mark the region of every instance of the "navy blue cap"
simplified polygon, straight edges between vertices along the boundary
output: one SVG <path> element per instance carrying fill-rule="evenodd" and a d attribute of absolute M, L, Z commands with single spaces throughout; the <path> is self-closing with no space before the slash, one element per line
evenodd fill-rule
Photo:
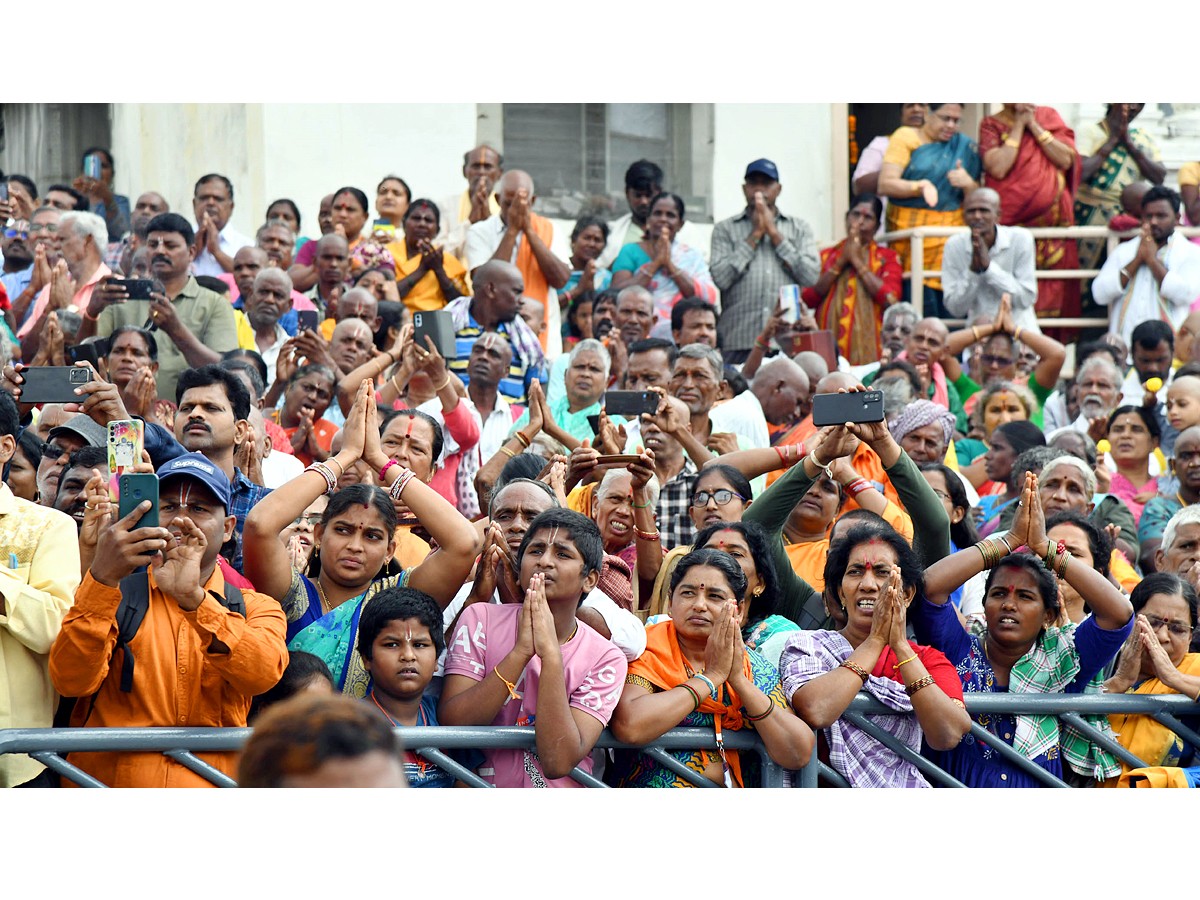
<path fill-rule="evenodd" d="M 751 162 L 747 167 L 744 177 L 748 178 L 753 174 L 761 174 L 766 176 L 775 181 L 780 181 L 779 174 L 776 164 L 770 160 L 763 158 Z"/>
<path fill-rule="evenodd" d="M 157 473 L 160 484 L 173 477 L 189 477 L 204 484 L 224 506 L 228 510 L 230 503 L 230 483 L 224 472 L 202 454 L 193 452 L 182 455 L 169 461 L 159 468 Z"/>

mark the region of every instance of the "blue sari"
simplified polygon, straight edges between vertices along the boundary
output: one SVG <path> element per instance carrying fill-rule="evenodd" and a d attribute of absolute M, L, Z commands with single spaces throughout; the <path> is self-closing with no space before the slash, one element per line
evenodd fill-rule
<path fill-rule="evenodd" d="M 292 584 L 282 604 L 289 620 L 288 635 L 288 650 L 312 653 L 322 659 L 329 668 L 338 691 L 360 698 L 366 697 L 370 686 L 370 678 L 357 649 L 358 628 L 362 610 L 372 597 L 387 588 L 407 585 L 411 570 L 405 569 L 401 574 L 373 581 L 363 594 L 342 603 L 327 614 L 321 615 L 321 603 L 314 581 L 294 571 Z"/>
<path fill-rule="evenodd" d="M 957 133 L 950 140 L 943 142 L 935 141 L 924 144 L 912 151 L 909 163 L 902 174 L 904 180 L 916 181 L 927 179 L 935 185 L 938 191 L 938 204 L 932 208 L 927 205 L 922 196 L 899 198 L 889 198 L 889 205 L 945 212 L 960 210 L 964 197 L 963 191 L 951 185 L 948 176 L 959 161 L 970 176 L 978 183 L 982 172 L 982 164 L 976 142 L 962 133 Z"/>

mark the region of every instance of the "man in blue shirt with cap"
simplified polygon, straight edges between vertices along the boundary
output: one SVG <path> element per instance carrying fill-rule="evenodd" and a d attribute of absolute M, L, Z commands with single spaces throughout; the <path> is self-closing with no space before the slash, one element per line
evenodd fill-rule
<path fill-rule="evenodd" d="M 796 284 L 802 288 L 816 283 L 820 272 L 820 262 L 811 227 L 802 220 L 785 214 L 775 206 L 782 189 L 778 169 L 770 159 L 757 159 L 747 166 L 743 190 L 747 205 L 742 212 L 714 226 L 709 264 L 713 279 L 721 291 L 722 312 L 718 320 L 719 346 L 727 362 L 743 363 L 778 302 L 779 290 L 783 285 Z"/>

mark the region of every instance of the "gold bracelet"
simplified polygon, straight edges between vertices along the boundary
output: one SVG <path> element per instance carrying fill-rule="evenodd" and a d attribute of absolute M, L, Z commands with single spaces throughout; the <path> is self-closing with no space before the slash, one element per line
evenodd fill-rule
<path fill-rule="evenodd" d="M 1013 334 L 1013 341 L 1020 341 L 1020 334 L 1023 329 L 1020 327 L 1015 327 Z"/>
<path fill-rule="evenodd" d="M 918 679 L 911 684 L 905 686 L 905 692 L 911 697 L 924 688 L 934 684 L 934 678 L 928 674 Z"/>
<path fill-rule="evenodd" d="M 979 342 L 981 340 L 980 336 L 978 332 L 978 327 L 973 325 L 971 328 L 972 333 L 975 342 Z"/>
<path fill-rule="evenodd" d="M 1013 149 L 1019 149 L 1020 143 L 1010 137 L 1004 141 L 1004 145 L 1009 147 Z"/>
<path fill-rule="evenodd" d="M 447 387 L 451 382 L 452 376 L 448 371 L 445 381 L 441 384 L 435 387 L 435 392 L 439 392 Z"/>
<path fill-rule="evenodd" d="M 500 447 L 500 452 L 506 453 L 509 458 L 514 458 L 516 454 L 505 446 Z"/>
<path fill-rule="evenodd" d="M 918 654 L 914 654 L 906 659 L 902 661 L 897 663 L 896 668 L 897 670 L 903 665 L 913 661 L 918 658 Z"/>
<path fill-rule="evenodd" d="M 1054 138 L 1052 133 L 1048 130 L 1044 130 L 1037 138 L 1038 142 L 1044 145 L 1053 142 Z"/>

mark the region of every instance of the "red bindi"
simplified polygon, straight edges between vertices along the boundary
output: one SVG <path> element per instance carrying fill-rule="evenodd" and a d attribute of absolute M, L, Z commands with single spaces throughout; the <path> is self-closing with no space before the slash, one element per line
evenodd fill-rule
<path fill-rule="evenodd" d="M 408 424 L 405 435 L 406 439 L 410 437 L 415 419 L 415 416 L 409 416 Z"/>

